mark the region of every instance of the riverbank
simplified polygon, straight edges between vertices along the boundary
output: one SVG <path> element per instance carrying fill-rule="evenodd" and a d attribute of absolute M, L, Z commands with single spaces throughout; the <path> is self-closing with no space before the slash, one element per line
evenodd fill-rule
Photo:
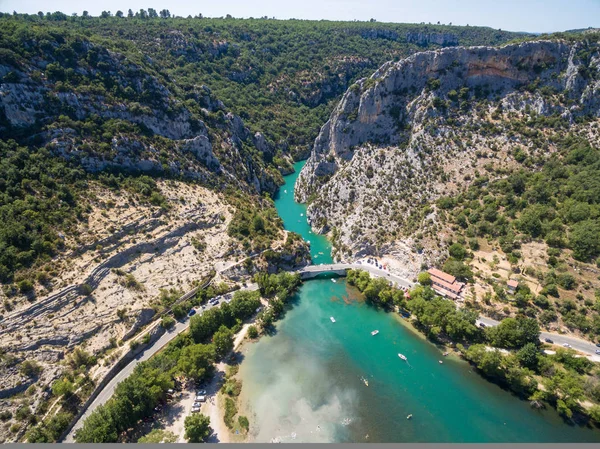
<path fill-rule="evenodd" d="M 311 280 L 302 286 L 294 306 L 276 326 L 275 332 L 243 347 L 244 357 L 239 373 L 244 386 L 240 398 L 240 412 L 248 415 L 251 422 L 249 442 L 364 442 L 368 433 L 370 442 L 521 442 L 600 441 L 600 433 L 585 427 L 569 426 L 550 408 L 539 411 L 477 374 L 471 365 L 454 354 L 442 357 L 443 350 L 433 345 L 408 322 L 395 314 L 383 312 L 362 299 L 358 301 L 343 280 Z M 397 357 L 399 352 L 409 359 L 405 363 Z M 405 419 L 408 414 L 414 415 L 410 423 Z M 370 334 L 375 329 L 380 331 L 375 337 Z M 368 387 L 361 381 L 368 378 Z M 335 316 L 335 324 L 328 319 Z"/>

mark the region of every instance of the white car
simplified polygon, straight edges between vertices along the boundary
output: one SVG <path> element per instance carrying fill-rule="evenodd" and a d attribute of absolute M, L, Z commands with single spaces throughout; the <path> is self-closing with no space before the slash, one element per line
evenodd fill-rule
<path fill-rule="evenodd" d="M 191 410 L 192 413 L 195 413 L 200 412 L 201 407 L 198 405 L 199 406 L 194 405 Z"/>
<path fill-rule="evenodd" d="M 562 346 L 566 348 L 570 348 L 571 346 L 571 345 L 567 343 L 563 343 L 563 344 Z"/>
<path fill-rule="evenodd" d="M 196 394 L 198 398 L 198 396 L 205 396 L 207 394 L 206 391 L 207 390 L 198 390 Z"/>
<path fill-rule="evenodd" d="M 206 400 L 206 396 L 204 395 L 199 395 L 201 394 L 197 395 L 195 399 L 197 403 L 198 402 L 205 402 Z"/>

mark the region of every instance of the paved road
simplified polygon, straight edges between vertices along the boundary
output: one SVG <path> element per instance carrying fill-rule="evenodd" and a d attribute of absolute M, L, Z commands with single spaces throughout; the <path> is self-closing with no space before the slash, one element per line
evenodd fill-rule
<path fill-rule="evenodd" d="M 600 348 L 596 347 L 594 344 L 576 337 L 545 332 L 541 332 L 539 340 L 545 342 L 545 339 L 551 339 L 555 345 L 563 346 L 567 343 L 571 348 L 591 356 L 593 361 L 600 361 L 600 355 L 596 354 L 596 350 L 600 350 Z M 481 323 L 487 326 L 495 326 L 499 324 L 499 321 L 484 317 L 480 317 L 476 322 L 478 326 Z"/>
<path fill-rule="evenodd" d="M 189 327 L 190 318 L 187 315 L 184 320 L 176 323 L 176 325 L 164 334 L 149 347 L 142 352 L 119 372 L 104 388 L 90 405 L 86 411 L 80 418 L 73 427 L 71 431 L 64 440 L 64 442 L 71 443 L 75 442 L 74 435 L 77 430 L 82 427 L 85 420 L 97 407 L 104 404 L 111 398 L 114 393 L 116 386 L 130 375 L 139 363 L 149 359 L 159 351 L 178 335 Z M 194 308 L 198 314 L 213 307 L 218 307 L 224 302 L 230 302 L 233 296 L 233 292 L 217 297 L 217 301 L 213 304 L 209 303 L 201 307 Z M 258 284 L 251 284 L 242 290 L 254 291 L 258 289 Z"/>

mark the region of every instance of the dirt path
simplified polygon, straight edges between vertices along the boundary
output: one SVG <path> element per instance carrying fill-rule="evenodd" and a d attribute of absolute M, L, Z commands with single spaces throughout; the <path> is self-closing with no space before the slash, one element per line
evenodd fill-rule
<path fill-rule="evenodd" d="M 221 405 L 222 398 L 217 394 L 220 388 L 225 375 L 226 363 L 220 362 L 216 367 L 215 375 L 206 389 L 209 396 L 208 400 L 202 407 L 201 412 L 210 418 L 211 426 L 214 432 L 209 442 L 216 442 L 225 443 L 230 442 L 230 432 L 224 423 L 223 414 L 223 408 Z M 243 325 L 242 329 L 237 333 L 234 339 L 234 351 L 240 346 L 244 339 L 248 329 L 255 322 L 253 321 Z"/>
<path fill-rule="evenodd" d="M 185 443 L 184 433 L 185 435 L 184 422 L 186 417 L 191 413 L 191 409 L 194 402 L 195 394 L 195 390 L 192 383 L 181 392 L 181 397 L 172 406 L 168 407 L 166 414 L 164 430 L 171 432 L 177 436 L 177 443 Z"/>
<path fill-rule="evenodd" d="M 220 399 L 218 393 L 224 379 L 226 366 L 223 361 L 216 366 L 216 371 L 214 376 L 207 388 L 208 397 L 207 402 L 203 404 L 201 411 L 204 415 L 209 417 L 210 421 L 210 425 L 213 430 L 213 434 L 207 442 L 212 443 L 225 443 L 229 442 L 229 431 L 224 422 L 222 410 L 220 406 Z"/>

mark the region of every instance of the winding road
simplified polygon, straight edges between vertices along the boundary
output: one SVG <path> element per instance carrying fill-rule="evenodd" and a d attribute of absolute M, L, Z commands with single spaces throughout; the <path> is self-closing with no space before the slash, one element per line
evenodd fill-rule
<path fill-rule="evenodd" d="M 546 339 L 552 340 L 551 344 L 563 346 L 566 345 L 575 350 L 591 356 L 591 361 L 600 362 L 600 355 L 596 353 L 596 349 L 600 351 L 600 348 L 595 346 L 593 343 L 571 336 L 545 332 L 540 332 L 540 341 L 547 343 Z M 499 321 L 484 317 L 479 317 L 476 321 L 477 326 L 482 323 L 486 326 L 495 326 L 499 324 Z"/>
<path fill-rule="evenodd" d="M 114 377 L 102 390 L 75 424 L 63 442 L 70 443 L 75 443 L 74 435 L 77 430 L 82 427 L 85 420 L 97 407 L 106 403 L 113 395 L 117 385 L 130 375 L 138 364 L 150 358 L 163 348 L 178 335 L 189 327 L 190 317 L 186 316 L 184 320 L 178 322 L 150 346 L 139 354 Z M 206 310 L 211 308 L 220 306 L 223 302 L 228 302 L 233 298 L 233 293 L 227 293 L 227 294 L 213 298 L 217 300 L 214 304 L 208 303 L 203 306 L 195 308 L 197 314 L 201 314 Z M 258 289 L 258 284 L 251 284 L 240 290 L 254 291 Z M 188 292 L 184 297 L 190 294 Z"/>

